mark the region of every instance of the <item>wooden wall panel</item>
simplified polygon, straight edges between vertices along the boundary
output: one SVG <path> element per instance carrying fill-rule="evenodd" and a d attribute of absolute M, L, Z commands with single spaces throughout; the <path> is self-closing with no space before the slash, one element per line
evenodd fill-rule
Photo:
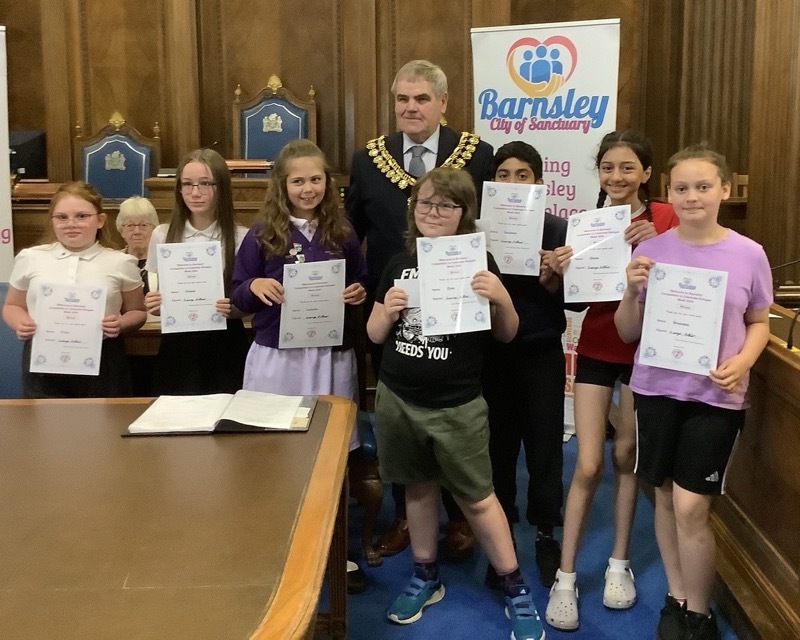
<path fill-rule="evenodd" d="M 80 118 L 86 134 L 93 133 L 106 125 L 113 111 L 119 111 L 129 123 L 145 135 L 151 136 L 154 122 L 163 120 L 163 108 L 158 89 L 165 84 L 165 71 L 160 65 L 158 44 L 161 37 L 162 5 L 161 0 L 139 0 L 135 3 L 110 3 L 105 0 L 83 0 L 80 4 L 80 82 L 86 101 Z"/>
<path fill-rule="evenodd" d="M 7 0 L 0 4 L 0 24 L 6 25 L 6 36 L 8 79 L 9 130 L 30 129 L 44 129 L 45 117 L 45 103 L 43 86 L 43 71 L 41 29 L 41 2 L 30 0 Z"/>
<path fill-rule="evenodd" d="M 762 243 L 773 265 L 800 258 L 800 226 L 798 222 L 798 203 L 800 199 L 800 76 L 800 3 L 769 0 L 755 0 L 755 29 L 750 120 L 750 178 L 748 212 L 748 233 Z M 800 269 L 791 266 L 775 274 L 778 280 L 792 279 L 797 282 Z"/>
<path fill-rule="evenodd" d="M 711 0 L 701 3 L 685 3 L 681 81 L 681 107 L 679 131 L 673 150 L 704 140 L 725 154 L 733 172 L 748 173 L 749 116 L 753 47 L 753 1 L 749 0 Z"/>
<path fill-rule="evenodd" d="M 643 52 L 645 59 L 643 70 L 643 89 L 640 102 L 642 111 L 639 119 L 643 132 L 650 140 L 653 151 L 653 177 L 651 187 L 657 195 L 660 176 L 665 170 L 666 162 L 679 145 L 677 134 L 680 129 L 681 113 L 681 75 L 683 52 L 684 30 L 683 17 L 685 9 L 683 0 L 664 3 L 659 0 L 645 0 L 645 38 L 643 44 Z"/>

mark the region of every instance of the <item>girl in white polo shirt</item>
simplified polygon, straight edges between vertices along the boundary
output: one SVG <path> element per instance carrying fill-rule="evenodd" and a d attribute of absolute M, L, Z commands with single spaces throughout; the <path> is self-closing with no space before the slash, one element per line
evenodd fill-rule
<path fill-rule="evenodd" d="M 145 322 L 146 316 L 141 278 L 135 257 L 110 248 L 100 194 L 89 184 L 79 181 L 63 184 L 51 201 L 49 212 L 52 226 L 46 233 L 52 241 L 20 251 L 15 260 L 3 309 L 3 318 L 20 340 L 24 340 L 22 369 L 23 395 L 27 398 L 64 397 L 106 397 L 131 395 L 130 378 L 121 334 L 137 330 Z M 99 376 L 30 373 L 31 340 L 37 329 L 35 314 L 38 285 L 42 283 L 67 284 L 96 284 L 104 286 L 107 291 L 105 315 L 102 321 L 103 343 Z"/>

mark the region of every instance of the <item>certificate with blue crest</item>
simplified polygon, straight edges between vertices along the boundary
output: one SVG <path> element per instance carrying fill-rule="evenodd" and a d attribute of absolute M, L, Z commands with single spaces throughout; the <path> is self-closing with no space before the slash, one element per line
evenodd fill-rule
<path fill-rule="evenodd" d="M 53 284 L 42 283 L 38 285 L 35 310 L 36 331 L 32 339 L 30 371 L 34 373 L 49 373 L 94 376 L 99 375 L 103 336 L 102 323 L 105 312 L 107 290 L 105 286 L 95 285 Z"/>
<path fill-rule="evenodd" d="M 488 246 L 496 260 L 502 273 L 507 274 L 538 276 L 540 263 L 539 251 L 542 245 L 546 196 L 546 187 L 542 185 L 510 183 L 484 182 L 481 206 L 481 221 L 488 224 Z"/>
<path fill-rule="evenodd" d="M 226 319 L 216 311 L 216 301 L 225 297 L 221 243 L 217 240 L 208 242 L 166 243 L 157 245 L 159 288 L 162 297 L 161 308 L 161 333 L 176 333 L 226 329 Z"/>
<path fill-rule="evenodd" d="M 328 261 L 288 264 L 284 266 L 283 282 L 284 294 L 284 302 L 281 306 L 279 348 L 283 349 L 292 348 L 325 347 L 339 346 L 343 343 L 344 320 L 344 305 L 342 294 L 345 287 L 345 274 L 346 268 L 344 258 Z"/>
<path fill-rule="evenodd" d="M 422 334 L 426 336 L 451 334 L 487 330 L 491 328 L 490 305 L 488 300 L 472 291 L 471 282 L 476 273 L 487 269 L 487 257 L 486 238 L 483 232 L 470 234 L 432 238 L 423 237 L 416 240 L 420 286 Z"/>
<path fill-rule="evenodd" d="M 710 370 L 716 369 L 718 356 L 727 281 L 727 272 L 662 263 L 658 263 L 651 269 L 648 279 L 641 338 L 638 353 L 638 364 L 707 376 Z"/>
<path fill-rule="evenodd" d="M 563 275 L 565 303 L 585 303 L 621 300 L 626 286 L 625 269 L 631 258 L 631 246 L 624 241 L 624 231 L 631 223 L 630 205 L 620 205 L 573 214 L 569 217 L 566 244 L 572 247 L 573 255 Z"/>

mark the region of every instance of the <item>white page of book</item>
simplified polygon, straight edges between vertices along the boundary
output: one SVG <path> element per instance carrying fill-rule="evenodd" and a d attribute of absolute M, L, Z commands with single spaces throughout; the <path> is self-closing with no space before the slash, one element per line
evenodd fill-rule
<path fill-rule="evenodd" d="M 303 396 L 286 396 L 253 391 L 239 390 L 220 416 L 220 420 L 226 419 L 248 425 L 269 429 L 289 429 L 298 413 Z"/>
<path fill-rule="evenodd" d="M 202 431 L 212 431 L 218 418 L 233 397 L 229 394 L 210 394 L 197 396 L 161 396 L 136 420 L 131 424 L 129 430 L 133 433 L 162 432 Z"/>

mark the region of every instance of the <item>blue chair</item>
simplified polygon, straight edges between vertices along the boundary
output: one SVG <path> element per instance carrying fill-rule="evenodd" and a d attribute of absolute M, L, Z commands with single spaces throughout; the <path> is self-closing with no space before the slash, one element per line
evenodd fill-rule
<path fill-rule="evenodd" d="M 0 398 L 22 398 L 21 370 L 22 350 L 23 344 L 5 322 L 0 322 L 0 359 Z M 0 287 L 0 307 L 4 303 L 8 287 L 7 283 L 1 282 Z"/>
<path fill-rule="evenodd" d="M 241 101 L 242 92 L 241 85 L 237 85 L 233 109 L 233 150 L 235 158 L 274 161 L 283 146 L 293 139 L 305 138 L 317 143 L 315 90 L 312 86 L 308 91 L 309 100 L 300 100 L 282 86 L 281 80 L 275 75 L 271 75 L 267 88 L 260 91 L 254 98 L 245 102 Z"/>
<path fill-rule="evenodd" d="M 154 138 L 143 137 L 136 129 L 127 124 L 119 112 L 114 112 L 107 125 L 96 134 L 90 137 L 77 136 L 75 143 L 75 165 L 78 170 L 79 178 L 94 185 L 105 199 L 124 199 L 135 195 L 146 196 L 145 179 L 155 175 L 160 167 L 160 129 L 157 122 L 154 128 Z"/>

